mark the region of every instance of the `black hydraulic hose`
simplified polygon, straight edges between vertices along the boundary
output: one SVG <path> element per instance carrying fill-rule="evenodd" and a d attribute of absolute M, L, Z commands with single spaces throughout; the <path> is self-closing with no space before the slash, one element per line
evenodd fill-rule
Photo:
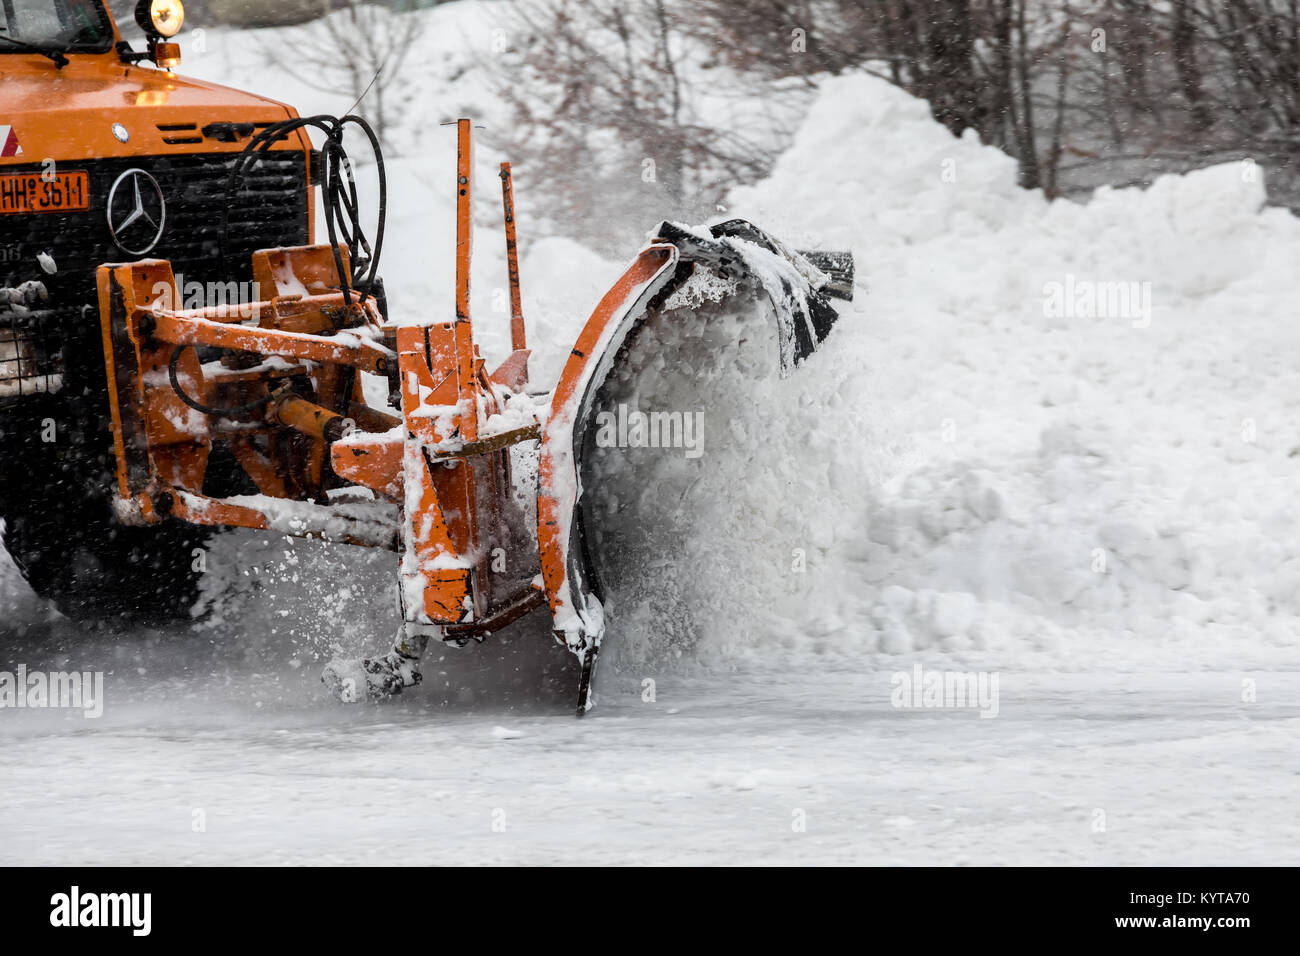
<path fill-rule="evenodd" d="M 233 163 L 227 179 L 218 238 L 218 258 L 224 276 L 231 273 L 228 252 L 229 216 L 233 196 L 255 166 L 273 146 L 298 130 L 310 128 L 319 130 L 326 138 L 321 150 L 321 182 L 327 234 L 345 303 L 350 307 L 353 303 L 352 291 L 359 292 L 358 305 L 374 294 L 386 226 L 387 194 L 386 168 L 380 142 L 373 128 L 363 117 L 351 114 L 340 118 L 327 115 L 294 118 L 270 125 L 253 136 Z M 355 125 L 367 136 L 376 161 L 379 191 L 378 214 L 373 250 L 364 230 L 352 163 L 343 144 L 343 135 L 348 125 Z M 180 357 L 187 345 L 174 349 L 169 364 L 169 381 L 177 396 L 188 406 L 207 415 L 230 417 L 256 410 L 270 402 L 270 395 L 232 408 L 219 408 L 208 406 L 187 395 L 180 386 L 177 370 Z M 342 249 L 346 245 L 353 260 L 351 274 L 344 267 Z"/>
<path fill-rule="evenodd" d="M 194 346 L 188 345 L 179 345 L 173 351 L 169 362 L 168 371 L 170 384 L 177 395 L 186 405 L 208 416 L 229 418 L 255 410 L 268 404 L 272 398 L 268 395 L 251 401 L 242 405 L 229 408 L 222 408 L 205 405 L 187 394 L 180 385 L 178 374 L 178 364 L 181 356 L 186 349 Z"/>
<path fill-rule="evenodd" d="M 223 273 L 230 274 L 227 247 L 231 199 L 251 170 L 272 146 L 300 129 L 315 128 L 324 134 L 325 142 L 321 150 L 321 180 L 327 232 L 345 301 L 350 306 L 354 287 L 363 303 L 374 291 L 386 225 L 387 187 L 386 169 L 379 139 L 370 124 L 360 116 L 350 114 L 341 118 L 324 115 L 296 118 L 273 124 L 255 135 L 236 159 L 227 181 L 218 248 Z M 343 134 L 348 125 L 356 125 L 367 137 L 376 159 L 379 191 L 378 217 L 373 252 L 363 228 L 352 163 L 343 145 Z M 353 256 L 353 275 L 344 271 L 341 246 L 361 252 L 368 268 L 361 275 L 357 258 Z"/>

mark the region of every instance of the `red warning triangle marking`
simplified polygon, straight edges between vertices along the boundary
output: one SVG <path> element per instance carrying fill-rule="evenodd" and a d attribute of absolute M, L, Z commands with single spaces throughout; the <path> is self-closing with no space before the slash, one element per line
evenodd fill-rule
<path fill-rule="evenodd" d="M 0 125 L 0 157 L 10 157 L 17 156 L 22 154 L 22 150 L 19 144 L 15 129 L 11 126 L 6 126 Z"/>

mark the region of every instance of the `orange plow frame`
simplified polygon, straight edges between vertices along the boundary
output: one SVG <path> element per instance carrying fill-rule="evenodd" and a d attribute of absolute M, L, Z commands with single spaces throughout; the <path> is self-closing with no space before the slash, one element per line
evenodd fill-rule
<path fill-rule="evenodd" d="M 527 351 L 521 347 L 490 377 L 474 344 L 469 309 L 471 124 L 460 121 L 459 134 L 455 319 L 421 326 L 385 326 L 375 301 L 344 292 L 328 246 L 266 251 L 254 256 L 256 287 L 276 291 L 267 301 L 189 311 L 165 308 L 179 299 L 170 264 L 157 260 L 99 268 L 98 284 L 117 473 L 116 513 L 124 524 L 149 524 L 172 518 L 204 525 L 254 528 L 400 551 L 405 624 L 457 642 L 482 636 L 544 601 L 533 581 L 512 590 L 494 586 L 486 562 L 510 484 L 509 447 L 539 438 L 540 421 L 488 435 L 482 424 L 501 409 L 501 399 L 527 382 Z M 224 442 L 260 494 L 221 499 L 202 492 L 213 442 Z M 354 397 L 357 371 L 385 377 L 393 386 L 402 417 L 368 406 Z M 331 494 L 365 488 L 401 522 L 330 504 Z M 510 278 L 517 317 L 515 341 L 523 342 L 513 241 Z M 200 362 L 196 348 L 223 349 L 222 362 Z M 514 227 L 507 165 L 503 167 L 508 225 Z M 269 498 L 294 502 L 287 509 Z"/>

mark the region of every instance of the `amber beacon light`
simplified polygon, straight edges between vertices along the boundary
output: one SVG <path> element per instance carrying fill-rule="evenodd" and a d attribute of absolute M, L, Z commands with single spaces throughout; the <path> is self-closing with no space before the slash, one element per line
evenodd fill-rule
<path fill-rule="evenodd" d="M 184 7 L 180 0 L 141 0 L 136 7 L 135 18 L 138 25 L 150 36 L 168 39 L 176 35 L 182 27 L 185 16 Z"/>
<path fill-rule="evenodd" d="M 170 71 L 181 64 L 180 43 L 167 42 L 179 32 L 185 20 L 184 6 L 179 0 L 140 0 L 135 11 L 136 22 L 147 35 L 149 44 L 149 56 L 160 68 Z"/>

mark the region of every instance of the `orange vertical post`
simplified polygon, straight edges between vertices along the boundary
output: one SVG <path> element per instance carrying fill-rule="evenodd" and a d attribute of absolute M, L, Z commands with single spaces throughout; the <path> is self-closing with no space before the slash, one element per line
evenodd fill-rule
<path fill-rule="evenodd" d="M 478 410 L 472 396 L 476 393 L 475 355 L 470 310 L 470 274 L 473 224 L 472 219 L 472 181 L 473 159 L 471 120 L 458 119 L 457 180 L 456 291 L 456 320 L 454 340 L 456 377 L 462 399 L 468 399 L 467 406 L 459 416 L 460 432 L 464 440 L 472 441 L 476 439 Z"/>
<path fill-rule="evenodd" d="M 511 168 L 509 162 L 500 163 L 502 185 L 511 312 L 511 334 L 512 350 L 519 351 L 527 349 L 525 325 L 522 309 L 518 263 L 517 242 L 512 183 Z"/>

